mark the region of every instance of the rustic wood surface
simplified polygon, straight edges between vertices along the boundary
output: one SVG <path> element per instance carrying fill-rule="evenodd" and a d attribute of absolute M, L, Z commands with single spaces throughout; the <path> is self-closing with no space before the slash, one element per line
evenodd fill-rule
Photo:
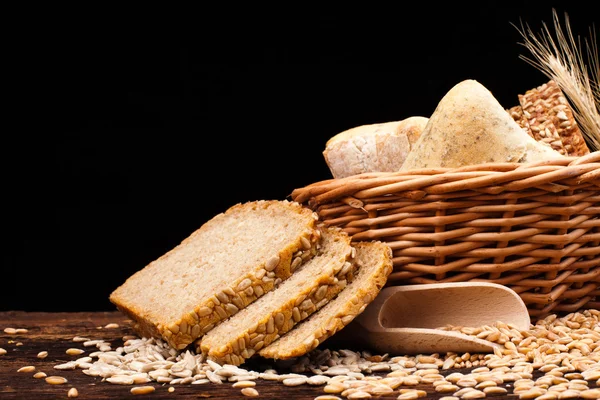
<path fill-rule="evenodd" d="M 152 394 L 134 395 L 129 392 L 132 386 L 120 385 L 103 382 L 101 378 L 85 375 L 80 369 L 63 371 L 55 370 L 52 366 L 85 356 L 70 356 L 65 353 L 68 348 L 79 347 L 71 340 L 75 336 L 81 336 L 93 339 L 103 339 L 112 343 L 115 347 L 122 344 L 122 336 L 134 334 L 129 322 L 120 312 L 98 312 L 52 313 L 11 311 L 0 313 L 0 348 L 4 348 L 8 353 L 0 356 L 0 399 L 67 399 L 67 391 L 73 387 L 77 388 L 80 399 L 117 399 L 136 398 L 159 399 L 249 399 L 242 395 L 239 388 L 233 388 L 231 383 L 194 385 L 171 385 L 152 382 L 144 385 L 154 386 L 156 390 Z M 294 387 L 288 387 L 279 382 L 258 380 L 256 387 L 260 399 L 287 399 L 292 400 L 311 399 L 324 394 L 322 386 L 303 385 Z M 61 385 L 50 385 L 43 379 L 33 378 L 34 372 L 16 372 L 19 368 L 30 365 L 50 376 L 55 375 L 66 377 L 68 383 Z M 429 398 L 435 399 L 443 396 L 435 392 L 430 384 L 424 384 L 414 388 L 426 390 Z M 17 328 L 26 328 L 28 332 L 20 334 L 8 334 L 3 331 L 6 327 Z M 382 399 L 396 399 L 399 393 L 397 389 L 393 395 L 376 397 Z M 44 359 L 37 358 L 37 353 L 48 350 L 48 356 Z M 119 323 L 119 328 L 107 329 L 103 327 L 110 323 Z M 468 372 L 468 370 L 443 370 L 444 375 L 457 371 Z M 175 388 L 174 392 L 167 392 L 170 385 Z M 510 394 L 504 398 L 519 398 Z"/>

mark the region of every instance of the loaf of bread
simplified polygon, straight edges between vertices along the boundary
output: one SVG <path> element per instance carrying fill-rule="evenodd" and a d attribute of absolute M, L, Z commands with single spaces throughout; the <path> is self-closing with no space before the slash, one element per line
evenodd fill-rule
<path fill-rule="evenodd" d="M 297 203 L 284 200 L 260 200 L 236 205 L 210 219 L 173 249 L 135 273 L 111 293 L 109 299 L 120 310 L 134 321 L 134 328 L 140 336 L 161 338 L 177 349 L 183 349 L 222 321 L 244 308 L 275 288 L 276 284 L 289 278 L 295 269 L 315 255 L 320 233 L 317 223 L 317 214 Z"/>
<path fill-rule="evenodd" d="M 354 280 L 345 287 L 335 298 L 331 300 L 322 308 L 303 321 L 299 323 L 291 330 L 269 345 L 259 351 L 259 355 L 266 358 L 285 359 L 302 356 L 315 348 L 346 326 L 358 315 L 363 312 L 366 306 L 375 298 L 386 283 L 387 279 L 393 268 L 391 247 L 379 241 L 366 241 L 353 244 L 356 250 L 355 262 L 358 268 Z"/>
<path fill-rule="evenodd" d="M 589 154 L 590 150 L 575 118 L 573 110 L 562 90 L 553 79 L 542 85 L 531 89 L 522 94 L 518 94 L 519 104 L 508 109 L 509 114 L 525 131 L 529 135 L 538 141 L 546 144 L 561 154 L 568 156 L 581 156 Z"/>
<path fill-rule="evenodd" d="M 418 116 L 414 116 L 402 120 L 358 126 L 339 133 L 329 139 L 323 152 L 325 160 L 334 178 L 341 178 L 367 172 L 393 172 L 398 171 L 426 125 L 429 118 Z"/>
<path fill-rule="evenodd" d="M 416 143 L 400 169 L 405 171 L 423 168 L 453 168 L 484 163 L 503 162 L 527 163 L 565 157 L 550 147 L 537 141 L 526 133 L 498 101 L 489 90 L 475 80 L 464 80 L 456 85 L 441 99 Z"/>
<path fill-rule="evenodd" d="M 287 279 L 276 288 L 255 301 L 252 305 L 240 311 L 215 327 L 196 342 L 196 352 L 204 354 L 208 359 L 221 364 L 239 365 L 264 347 L 270 344 L 323 306 L 343 289 L 353 279 L 356 267 L 353 261 L 354 252 L 349 235 L 337 228 L 330 227 L 322 229 L 321 238 L 316 255 L 304 263 Z"/>

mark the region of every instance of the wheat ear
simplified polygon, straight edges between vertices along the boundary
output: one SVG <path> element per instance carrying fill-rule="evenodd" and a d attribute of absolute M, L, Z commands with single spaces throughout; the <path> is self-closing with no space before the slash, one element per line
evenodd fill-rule
<path fill-rule="evenodd" d="M 590 28 L 591 41 L 585 40 L 587 58 L 584 59 L 580 39 L 576 41 L 572 33 L 567 13 L 565 13 L 565 29 L 563 30 L 555 9 L 552 9 L 556 41 L 553 37 L 546 23 L 542 22 L 543 28 L 541 38 L 537 38 L 529 26 L 525 29 L 522 24 L 520 29 L 516 27 L 524 40 L 522 44 L 529 50 L 533 58 L 521 55 L 520 58 L 531 64 L 555 82 L 561 89 L 572 106 L 574 117 L 592 151 L 600 150 L 600 65 L 594 27 Z"/>

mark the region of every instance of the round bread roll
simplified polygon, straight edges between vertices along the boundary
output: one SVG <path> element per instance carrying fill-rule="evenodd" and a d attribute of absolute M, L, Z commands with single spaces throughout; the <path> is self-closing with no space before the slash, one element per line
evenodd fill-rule
<path fill-rule="evenodd" d="M 393 172 L 398 171 L 428 122 L 428 118 L 420 116 L 412 116 L 403 120 L 363 125 L 346 130 L 330 138 L 323 153 L 325 160 L 334 178 L 341 178 L 367 172 Z"/>

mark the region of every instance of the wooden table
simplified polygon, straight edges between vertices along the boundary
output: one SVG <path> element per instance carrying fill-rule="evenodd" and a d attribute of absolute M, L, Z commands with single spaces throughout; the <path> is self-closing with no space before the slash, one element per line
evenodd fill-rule
<path fill-rule="evenodd" d="M 72 386 L 78 389 L 80 399 L 116 399 L 135 398 L 160 399 L 249 399 L 240 393 L 240 389 L 232 387 L 231 383 L 194 385 L 168 385 L 152 382 L 147 384 L 157 388 L 152 394 L 134 395 L 130 392 L 131 386 L 112 384 L 104 381 L 100 378 L 86 375 L 80 369 L 61 371 L 54 369 L 53 366 L 82 356 L 70 356 L 65 353 L 68 348 L 77 347 L 72 340 L 74 336 L 81 336 L 93 339 L 103 339 L 117 345 L 122 344 L 122 336 L 134 334 L 130 326 L 130 321 L 118 312 L 98 312 L 52 313 L 10 311 L 0 313 L 0 348 L 4 348 L 8 353 L 0 356 L 0 399 L 67 399 L 67 392 Z M 289 387 L 275 381 L 258 380 L 256 386 L 260 399 L 311 399 L 324 394 L 322 386 L 305 385 Z M 43 379 L 37 379 L 33 377 L 34 372 L 16 372 L 22 367 L 31 365 L 49 375 L 58 375 L 67 378 L 68 382 L 62 385 L 50 385 Z M 434 391 L 432 385 L 425 384 L 414 387 L 428 392 L 428 398 L 436 399 L 443 395 Z M 28 329 L 26 333 L 8 334 L 3 331 L 7 327 Z M 48 356 L 44 359 L 38 359 L 37 354 L 42 351 L 48 351 Z M 395 399 L 399 396 L 397 390 L 394 395 L 377 397 L 383 399 Z M 120 327 L 112 329 L 103 328 L 110 323 L 117 323 Z M 468 372 L 468 370 L 448 370 L 443 372 L 445 375 L 455 371 Z M 504 398 L 519 398 L 514 395 L 508 395 Z M 170 386 L 175 388 L 174 392 L 167 391 Z"/>

